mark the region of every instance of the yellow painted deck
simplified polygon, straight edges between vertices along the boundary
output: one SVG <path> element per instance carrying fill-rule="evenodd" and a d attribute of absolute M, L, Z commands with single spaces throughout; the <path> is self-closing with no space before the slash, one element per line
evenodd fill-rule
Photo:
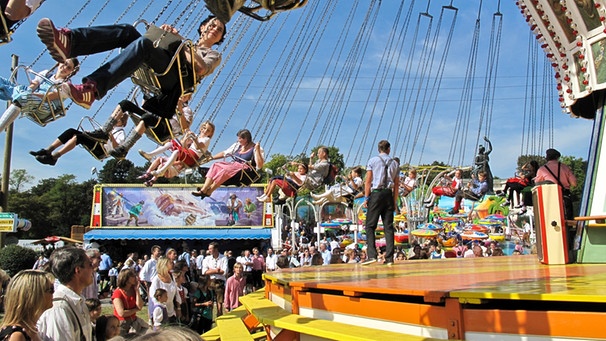
<path fill-rule="evenodd" d="M 263 275 L 266 281 L 266 297 L 287 311 L 303 316 L 429 338 L 447 339 L 484 340 L 488 337 L 513 339 L 542 340 L 556 338 L 583 339 L 606 339 L 606 332 L 602 326 L 606 326 L 606 264 L 542 265 L 534 255 L 523 256 L 405 261 L 390 267 L 379 264 L 367 266 L 348 264 L 281 270 Z"/>

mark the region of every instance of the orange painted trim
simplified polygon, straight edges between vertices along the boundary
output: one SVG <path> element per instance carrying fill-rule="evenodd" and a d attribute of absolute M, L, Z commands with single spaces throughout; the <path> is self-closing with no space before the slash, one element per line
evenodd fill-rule
<path fill-rule="evenodd" d="M 448 298 L 450 299 L 446 299 L 445 306 L 445 314 L 448 320 L 447 325 L 448 338 L 460 340 L 464 339 L 465 331 L 465 325 L 464 320 L 463 309 L 458 299 Z"/>
<path fill-rule="evenodd" d="M 340 296 L 327 294 L 323 294 L 300 291 L 297 296 L 297 301 L 299 308 L 306 308 L 323 310 L 332 312 L 385 320 L 400 323 L 406 323 L 423 326 L 428 326 L 447 329 L 448 325 L 448 319 L 445 307 L 426 304 L 420 304 L 390 301 L 365 298 Z"/>
<path fill-rule="evenodd" d="M 463 311 L 465 323 L 466 332 L 498 333 L 522 335 L 543 335 L 553 337 L 557 337 L 594 338 L 599 339 L 603 338 L 606 334 L 603 327 L 606 325 L 606 313 L 586 312 L 537 311 L 516 311 L 494 310 L 477 310 L 467 309 Z"/>

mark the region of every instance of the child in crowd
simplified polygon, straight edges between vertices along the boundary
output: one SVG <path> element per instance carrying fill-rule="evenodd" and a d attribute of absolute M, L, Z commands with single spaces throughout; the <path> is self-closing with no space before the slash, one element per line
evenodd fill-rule
<path fill-rule="evenodd" d="M 213 313 L 214 291 L 210 289 L 210 281 L 208 276 L 201 276 L 199 279 L 199 283 L 194 282 L 190 283 L 192 292 L 192 297 L 193 315 L 189 327 L 197 332 L 197 333 L 202 334 L 210 330 L 213 322 Z M 194 292 L 194 287 L 196 288 Z"/>
<path fill-rule="evenodd" d="M 175 284 L 176 282 L 177 292 L 181 299 L 181 305 L 175 307 L 181 310 L 180 322 L 190 322 L 189 315 L 188 299 L 188 289 L 182 285 L 186 282 L 185 273 L 180 270 L 174 270 L 172 274 Z"/>
<path fill-rule="evenodd" d="M 153 307 L 152 312 L 152 322 L 154 331 L 159 330 L 162 325 L 166 325 L 169 319 L 168 314 L 166 307 L 166 303 L 168 299 L 168 294 L 165 289 L 157 288 L 152 299 Z"/>
<path fill-rule="evenodd" d="M 215 131 L 215 127 L 212 122 L 208 121 L 201 124 L 199 135 L 196 137 L 194 133 L 189 130 L 180 141 L 175 139 L 148 153 L 141 150 L 139 152 L 142 156 L 148 160 L 167 151 L 173 151 L 169 157 L 159 157 L 154 160 L 145 173 L 138 178 L 143 180 L 146 186 L 152 186 L 158 177 L 171 178 L 177 176 L 184 167 L 193 167 L 197 165 L 197 162 L 203 155 L 208 154 L 208 148 L 212 137 Z"/>
<path fill-rule="evenodd" d="M 97 320 L 96 330 L 94 331 L 95 339 L 97 341 L 104 341 L 112 339 L 120 335 L 120 323 L 116 316 L 110 315 L 101 315 Z"/>
<path fill-rule="evenodd" d="M 101 316 L 102 309 L 101 302 L 99 299 L 95 298 L 85 299 L 85 303 L 88 309 L 89 314 L 92 327 L 93 334 L 95 334 L 96 324 L 97 319 Z"/>
<path fill-rule="evenodd" d="M 236 308 L 240 305 L 239 301 L 239 297 L 243 296 L 246 285 L 246 279 L 243 275 L 243 265 L 240 263 L 236 263 L 234 266 L 234 274 L 226 280 L 225 296 L 225 300 L 224 304 L 225 308 L 228 312 Z"/>
<path fill-rule="evenodd" d="M 110 284 L 110 290 L 113 292 L 117 287 L 117 279 L 119 272 L 118 267 L 114 261 L 114 263 L 112 267 L 109 271 L 108 273 Z"/>

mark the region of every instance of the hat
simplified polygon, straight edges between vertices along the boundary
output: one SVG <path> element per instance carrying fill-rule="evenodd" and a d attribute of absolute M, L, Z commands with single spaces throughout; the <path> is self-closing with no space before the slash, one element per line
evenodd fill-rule
<path fill-rule="evenodd" d="M 549 160 L 556 160 L 561 156 L 560 152 L 555 149 L 551 149 L 551 148 L 546 150 L 546 159 Z"/>

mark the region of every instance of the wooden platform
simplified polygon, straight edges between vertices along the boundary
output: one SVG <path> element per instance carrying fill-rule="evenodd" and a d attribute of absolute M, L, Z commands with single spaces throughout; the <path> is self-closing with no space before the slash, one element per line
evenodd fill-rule
<path fill-rule="evenodd" d="M 347 264 L 282 270 L 264 275 L 266 282 L 266 297 L 284 309 L 299 315 L 423 337 L 444 339 L 486 340 L 486 338 L 516 340 L 542 340 L 555 338 L 586 339 L 606 339 L 606 332 L 602 326 L 606 326 L 606 264 L 541 265 L 535 255 L 524 256 L 406 261 L 390 267 L 380 264 L 366 266 Z"/>

